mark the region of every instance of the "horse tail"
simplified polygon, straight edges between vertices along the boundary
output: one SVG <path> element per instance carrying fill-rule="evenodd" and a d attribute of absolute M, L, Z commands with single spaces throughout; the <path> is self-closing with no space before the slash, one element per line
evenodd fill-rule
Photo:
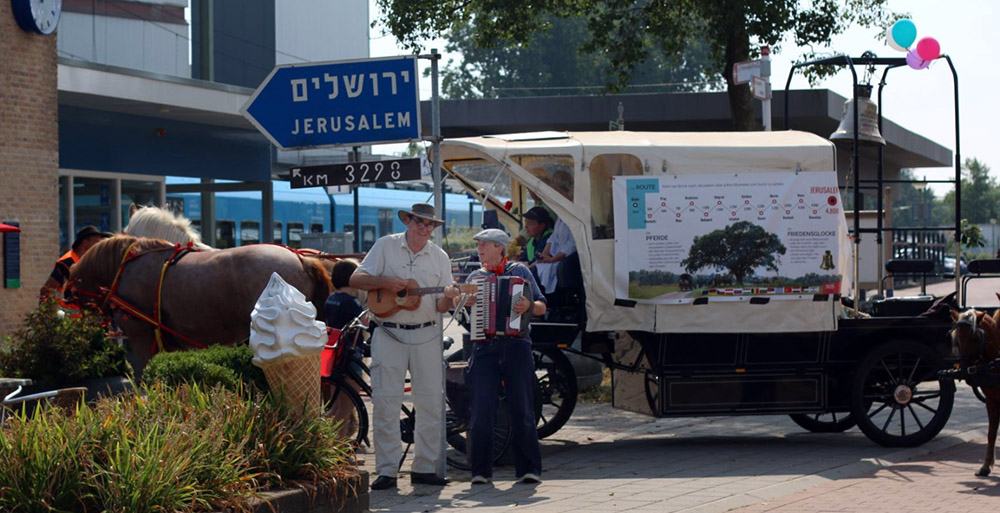
<path fill-rule="evenodd" d="M 312 301 L 317 311 L 317 318 L 322 320 L 325 316 L 325 304 L 326 300 L 332 292 L 333 288 L 330 276 L 325 268 L 317 258 L 301 258 L 302 264 L 305 270 L 312 280 L 314 285 Z"/>

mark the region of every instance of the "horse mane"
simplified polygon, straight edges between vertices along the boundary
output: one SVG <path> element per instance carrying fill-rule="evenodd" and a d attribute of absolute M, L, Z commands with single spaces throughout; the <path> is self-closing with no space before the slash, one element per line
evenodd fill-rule
<path fill-rule="evenodd" d="M 175 243 L 186 244 L 191 241 L 195 248 L 203 250 L 214 249 L 202 242 L 200 235 L 191 225 L 191 221 L 180 214 L 154 206 L 148 206 L 139 209 L 132 214 L 124 233 L 135 236 L 161 239 Z"/>
<path fill-rule="evenodd" d="M 119 234 L 101 241 L 89 248 L 83 256 L 70 269 L 70 280 L 75 281 L 80 277 L 85 277 L 86 283 L 93 283 L 103 286 L 110 285 L 121 264 L 126 251 L 134 243 L 133 249 L 138 253 L 148 250 L 175 246 L 173 244 L 163 239 L 141 238 L 126 234 Z"/>

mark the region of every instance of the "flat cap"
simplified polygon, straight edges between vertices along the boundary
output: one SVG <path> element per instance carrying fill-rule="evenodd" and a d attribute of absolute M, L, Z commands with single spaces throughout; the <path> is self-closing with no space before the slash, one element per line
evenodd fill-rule
<path fill-rule="evenodd" d="M 510 237 L 507 233 L 499 229 L 491 228 L 480 231 L 472 238 L 477 241 L 495 242 L 505 247 L 510 243 Z"/>

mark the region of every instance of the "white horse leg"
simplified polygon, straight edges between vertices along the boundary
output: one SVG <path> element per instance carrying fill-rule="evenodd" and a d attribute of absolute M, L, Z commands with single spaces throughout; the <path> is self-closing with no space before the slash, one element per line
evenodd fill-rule
<path fill-rule="evenodd" d="M 988 476 L 994 463 L 996 439 L 998 430 L 998 425 L 1000 425 L 1000 388 L 993 393 L 987 393 L 984 389 L 987 399 L 987 408 L 989 424 L 986 453 L 982 467 L 976 474 L 978 476 Z"/>

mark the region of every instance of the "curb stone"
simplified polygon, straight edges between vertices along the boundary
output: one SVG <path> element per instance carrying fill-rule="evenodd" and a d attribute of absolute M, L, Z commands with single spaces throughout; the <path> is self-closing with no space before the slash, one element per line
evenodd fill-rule
<path fill-rule="evenodd" d="M 257 513 L 364 513 L 369 511 L 370 504 L 369 487 L 369 475 L 367 471 L 360 470 L 351 483 L 339 481 L 334 485 L 333 497 L 320 491 L 312 492 L 302 489 L 287 489 L 264 493 L 262 499 L 252 504 L 252 512 Z M 352 486 L 355 494 L 346 495 L 352 491 Z M 343 500 L 338 498 L 347 495 Z"/>

